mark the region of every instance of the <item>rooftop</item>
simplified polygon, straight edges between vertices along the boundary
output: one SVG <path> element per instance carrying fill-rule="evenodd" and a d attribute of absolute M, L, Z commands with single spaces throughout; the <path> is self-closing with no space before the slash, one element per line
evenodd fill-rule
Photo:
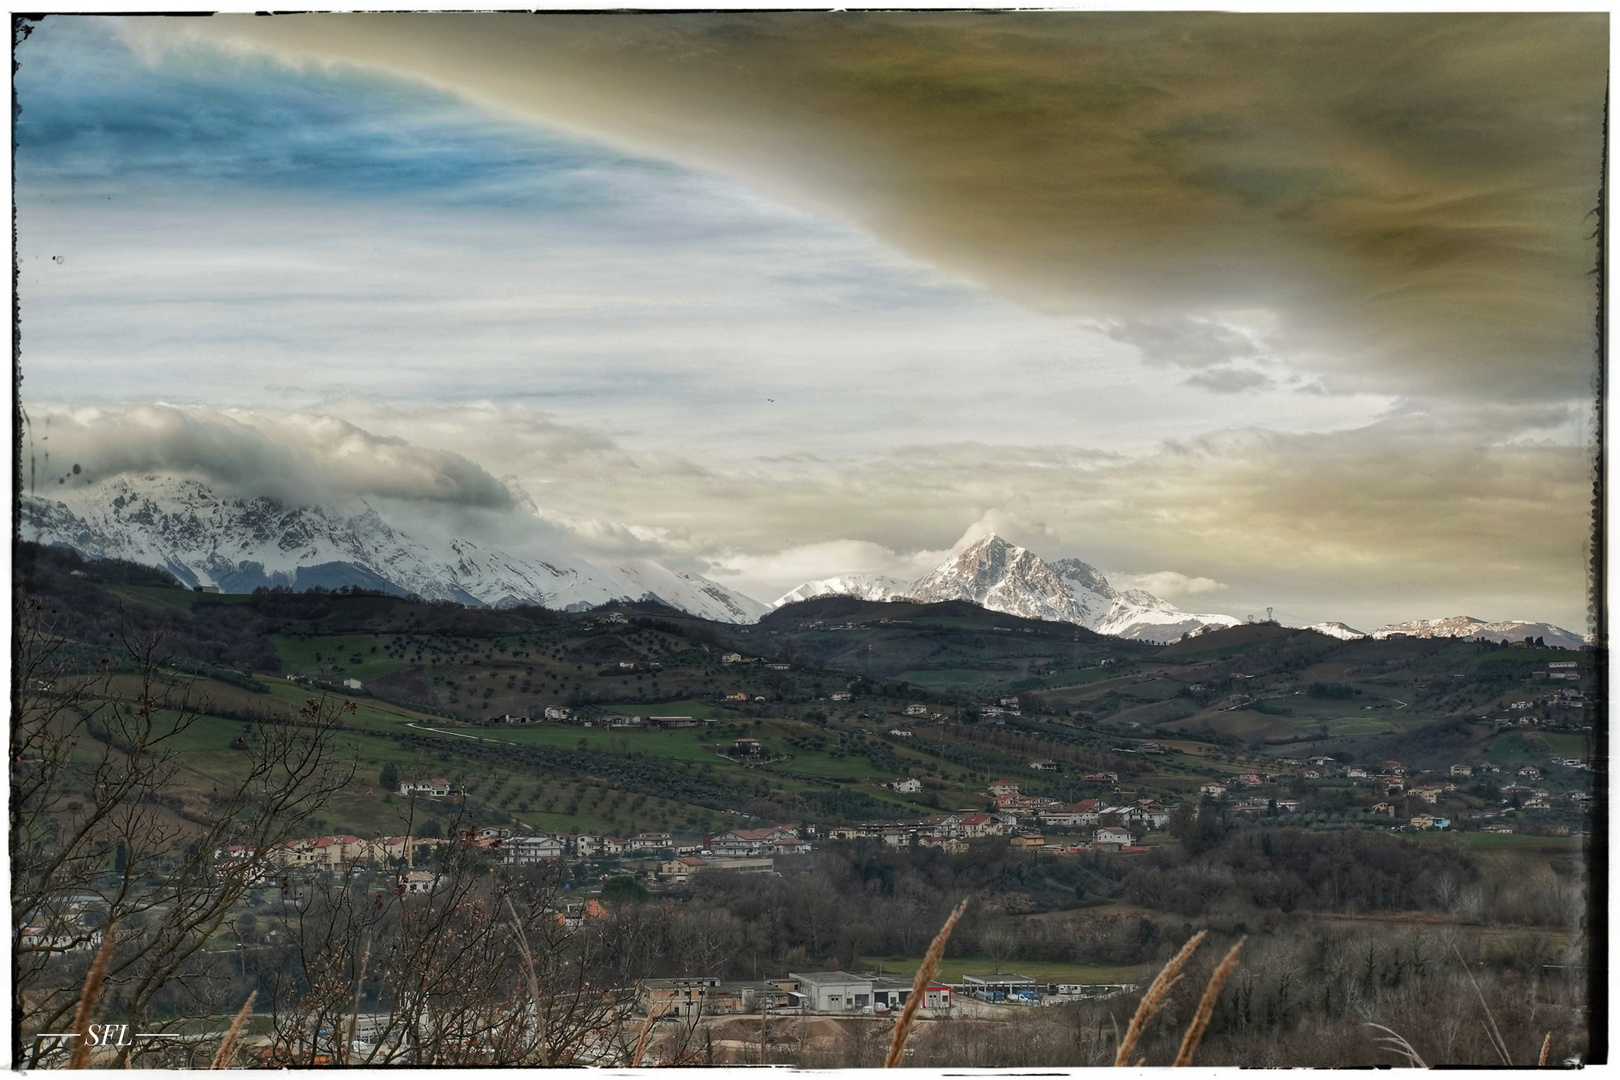
<path fill-rule="evenodd" d="M 790 972 L 790 977 L 797 979 L 806 984 L 820 984 L 869 983 L 874 981 L 868 977 L 856 975 L 841 971 L 822 971 L 820 972 Z"/>

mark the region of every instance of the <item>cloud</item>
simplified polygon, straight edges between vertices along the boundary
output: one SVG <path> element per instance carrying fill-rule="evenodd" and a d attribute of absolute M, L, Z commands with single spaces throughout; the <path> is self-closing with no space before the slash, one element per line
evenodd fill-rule
<path fill-rule="evenodd" d="M 130 33 L 151 39 L 212 41 L 305 63 L 312 58 L 394 71 L 497 108 L 701 166 L 726 169 L 872 229 L 903 249 L 1029 302 L 1105 320 L 1221 319 L 1234 310 L 1266 309 L 1275 319 L 1278 358 L 1335 388 L 1503 401 L 1564 399 L 1589 392 L 1594 370 L 1591 211 L 1600 178 L 1607 49 L 1607 14 L 1291 14 L 1000 12 L 565 16 L 367 15 L 129 21 Z"/>
<path fill-rule="evenodd" d="M 180 469 L 294 500 L 389 499 L 449 529 L 474 518 L 512 534 L 745 575 L 820 575 L 857 557 L 906 563 L 992 529 L 1047 556 L 1224 583 L 1220 601 L 1374 625 L 1424 609 L 1581 622 L 1591 489 L 1591 208 L 1600 157 L 1606 15 L 1260 16 L 1106 13 L 331 17 L 124 21 L 131 38 L 165 43 L 133 74 L 115 50 L 50 53 L 52 19 L 19 49 L 18 220 L 22 356 L 38 436 L 51 399 L 51 467 L 77 455 L 98 471 Z"/>
<path fill-rule="evenodd" d="M 514 500 L 504 484 L 460 454 L 412 445 L 401 438 L 379 436 L 331 416 L 236 414 L 164 405 L 65 407 L 46 404 L 31 406 L 24 457 L 39 462 L 48 450 L 56 471 L 78 466 L 74 486 L 93 484 L 120 476 L 172 473 L 204 477 L 246 497 L 267 496 L 295 505 L 374 498 L 484 510 L 511 510 Z"/>
<path fill-rule="evenodd" d="M 1111 338 L 1136 346 L 1145 362 L 1159 365 L 1172 364 L 1195 369 L 1227 364 L 1235 360 L 1259 358 L 1263 351 L 1254 336 L 1242 329 L 1207 318 L 1182 317 L 1157 319 L 1138 319 L 1110 324 L 1104 328 Z"/>
<path fill-rule="evenodd" d="M 902 554 L 866 540 L 838 539 L 794 546 L 779 551 L 756 554 L 728 552 L 708 558 L 705 574 L 762 596 L 776 597 L 808 581 L 837 577 L 882 575 L 906 582 L 931 569 L 948 555 L 948 551 L 919 551 Z"/>
<path fill-rule="evenodd" d="M 1038 313 L 902 257 L 861 230 L 809 216 L 732 178 L 634 155 L 460 103 L 442 89 L 340 64 L 288 68 L 257 53 L 188 47 L 155 54 L 147 67 L 89 20 L 47 19 L 19 51 L 18 212 L 22 354 L 30 398 L 91 403 L 117 399 L 352 414 L 355 401 L 521 402 L 576 430 L 610 430 L 626 447 L 675 442 L 691 457 L 792 453 L 860 455 L 881 447 L 948 440 L 1070 442 L 1136 453 L 1193 430 L 1258 423 L 1284 430 L 1358 425 L 1389 408 L 1388 396 L 1294 393 L 1278 364 L 1263 367 L 1277 383 L 1228 396 L 1215 415 L 1207 388 L 1182 384 L 1181 363 L 1140 363 L 1142 354 L 1202 363 L 1199 347 L 1270 348 L 1268 313 L 1254 309 L 1203 320 L 1186 317 L 1112 323 Z"/>
<path fill-rule="evenodd" d="M 1185 380 L 1185 384 L 1199 387 L 1220 393 L 1233 393 L 1270 387 L 1274 381 L 1262 372 L 1234 367 L 1217 367 L 1198 372 Z"/>
<path fill-rule="evenodd" d="M 1168 601 L 1174 601 L 1182 597 L 1218 591 L 1228 587 L 1208 577 L 1191 577 L 1175 571 L 1159 571 L 1147 574 L 1107 574 L 1109 582 L 1118 590 L 1141 589 Z"/>

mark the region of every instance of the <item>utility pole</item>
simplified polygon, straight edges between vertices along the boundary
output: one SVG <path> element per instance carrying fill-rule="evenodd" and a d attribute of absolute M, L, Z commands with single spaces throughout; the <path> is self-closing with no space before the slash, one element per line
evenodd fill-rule
<path fill-rule="evenodd" d="M 767 1063 L 767 1031 L 768 1015 L 771 1002 L 769 991 L 762 995 L 759 1064 L 763 1066 Z"/>

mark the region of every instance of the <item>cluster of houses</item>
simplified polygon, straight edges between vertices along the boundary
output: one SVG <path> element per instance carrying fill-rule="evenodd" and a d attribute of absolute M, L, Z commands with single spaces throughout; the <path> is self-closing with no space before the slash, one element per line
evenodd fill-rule
<path fill-rule="evenodd" d="M 970 840 L 1004 836 L 1016 848 L 1047 848 L 1044 828 L 1094 829 L 1088 846 L 1101 850 L 1118 850 L 1135 845 L 1134 830 L 1161 827 L 1168 822 L 1169 811 L 1148 799 L 1125 806 L 1109 806 L 1094 798 L 1070 805 L 1052 803 L 1030 811 L 1024 807 L 992 811 L 963 811 L 916 820 L 876 820 L 828 828 L 828 840 L 874 840 L 895 848 L 934 848 L 953 854 L 966 851 Z"/>
<path fill-rule="evenodd" d="M 1306 760 L 1279 758 L 1279 764 L 1301 770 L 1295 773 L 1261 775 L 1250 773 L 1203 785 L 1199 794 L 1222 799 L 1235 791 L 1286 782 L 1296 775 L 1309 779 L 1335 777 L 1375 789 L 1381 799 L 1365 809 L 1372 814 L 1400 817 L 1403 806 L 1410 811 L 1412 799 L 1438 808 L 1458 792 L 1459 784 L 1477 777 L 1516 775 L 1519 781 L 1539 781 L 1546 771 L 1539 765 L 1524 765 L 1516 769 L 1485 761 L 1452 764 L 1442 776 L 1412 769 L 1393 759 L 1367 765 L 1346 765 L 1324 755 Z M 1593 797 L 1584 790 L 1555 794 L 1545 788 L 1518 783 L 1507 783 L 1499 788 L 1503 805 L 1513 803 L 1526 810 L 1557 809 L 1561 804 L 1584 809 Z M 1298 812 L 1301 804 L 1293 798 L 1250 796 L 1236 803 L 1232 811 L 1248 815 Z M 1406 828 L 1419 831 L 1450 829 L 1453 819 L 1437 813 L 1421 812 L 1410 815 Z M 1550 768 L 1591 769 L 1591 762 L 1585 758 L 1549 758 Z M 1499 816 L 1501 811 L 1461 811 L 1462 818 L 1473 821 Z M 1499 824 L 1490 831 L 1511 832 L 1513 827 Z"/>
<path fill-rule="evenodd" d="M 60 898 L 47 909 L 34 911 L 36 922 L 22 926 L 18 932 L 17 946 L 21 952 L 48 952 L 52 953 L 91 952 L 98 950 L 103 941 L 104 899 L 98 894 L 85 892 Z"/>
<path fill-rule="evenodd" d="M 421 854 L 445 842 L 441 839 L 398 836 L 367 839 L 345 833 L 318 837 L 290 840 L 266 848 L 264 862 L 267 867 L 278 869 L 306 868 L 327 869 L 353 865 L 383 866 L 401 862 L 411 866 Z M 217 856 L 224 860 L 252 858 L 254 850 L 237 844 L 221 849 Z"/>
<path fill-rule="evenodd" d="M 981 722 L 1000 725 L 1004 725 L 1008 716 L 1017 717 L 1021 715 L 1019 700 L 1015 697 L 1004 697 L 993 703 L 980 703 L 977 707 L 978 716 Z"/>
<path fill-rule="evenodd" d="M 700 720 L 690 716 L 648 716 L 621 714 L 583 714 L 563 706 L 546 706 L 538 715 L 520 714 L 504 714 L 485 718 L 484 724 L 527 725 L 537 723 L 569 724 L 588 728 L 637 729 L 664 729 L 687 728 L 718 722 L 711 719 Z"/>

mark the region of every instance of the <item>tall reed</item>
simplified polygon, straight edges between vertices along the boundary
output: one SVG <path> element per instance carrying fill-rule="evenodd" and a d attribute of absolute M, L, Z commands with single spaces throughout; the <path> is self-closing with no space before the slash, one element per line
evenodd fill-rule
<path fill-rule="evenodd" d="M 968 906 L 969 900 L 964 898 L 953 910 L 932 941 L 914 978 L 913 985 L 896 1025 L 890 1047 L 884 1063 L 884 1068 L 895 1068 L 901 1065 L 911 1029 L 941 960 L 951 933 Z"/>
<path fill-rule="evenodd" d="M 224 1069 L 230 1067 L 239 1035 L 251 1014 L 252 1007 L 256 999 L 256 991 L 252 991 L 234 1019 L 209 1067 L 211 1069 Z"/>
<path fill-rule="evenodd" d="M 72 1029 L 78 1037 L 70 1059 L 70 1067 L 76 1069 L 88 1067 L 91 1048 L 87 1028 L 99 997 L 115 944 L 116 923 L 109 923 L 103 933 L 103 940 L 88 971 L 75 1012 Z"/>
<path fill-rule="evenodd" d="M 1212 974 L 1202 996 L 1196 1013 L 1186 1032 L 1173 1065 L 1178 1067 L 1190 1065 L 1193 1057 L 1211 1018 L 1219 994 L 1236 967 L 1238 955 L 1246 939 L 1246 935 L 1232 947 Z"/>
<path fill-rule="evenodd" d="M 1116 1052 L 1115 1067 L 1130 1065 L 1130 1054 L 1135 1048 L 1148 1022 L 1162 1007 L 1170 991 L 1179 979 L 1182 971 L 1207 935 L 1207 930 L 1202 930 L 1189 939 L 1175 956 L 1166 964 L 1144 995 Z"/>

